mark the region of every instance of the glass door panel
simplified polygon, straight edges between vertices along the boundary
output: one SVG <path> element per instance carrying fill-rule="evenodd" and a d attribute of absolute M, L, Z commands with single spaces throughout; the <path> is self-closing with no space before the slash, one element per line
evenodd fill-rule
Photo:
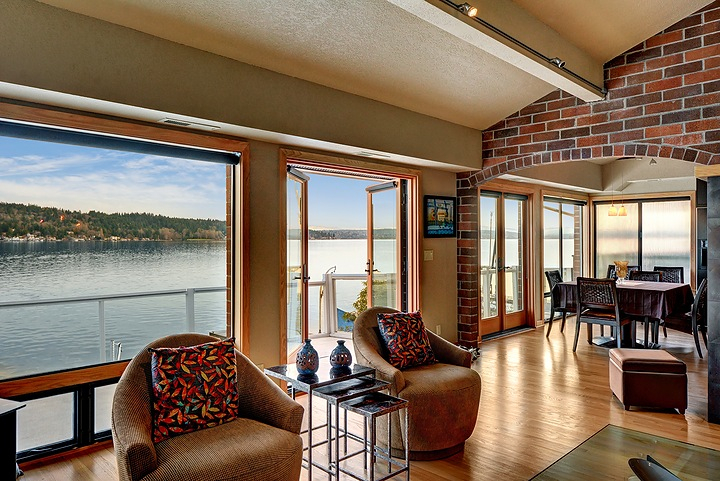
<path fill-rule="evenodd" d="M 504 276 L 505 280 L 505 312 L 509 314 L 524 310 L 523 287 L 523 235 L 523 201 L 512 199 L 505 199 L 504 212 L 505 216 L 504 221 L 505 230 L 504 234 L 505 248 Z"/>
<path fill-rule="evenodd" d="M 288 171 L 286 208 L 287 222 L 287 233 L 286 260 L 287 304 L 286 349 L 288 360 L 291 360 L 294 354 L 307 336 L 307 246 L 307 213 L 305 209 L 308 177 L 293 168 Z"/>
<path fill-rule="evenodd" d="M 399 202 L 399 182 L 393 181 L 368 187 L 368 258 L 365 270 L 368 274 L 368 306 L 385 306 L 399 309 L 398 300 L 398 292 L 399 254 L 398 250 Z"/>
<path fill-rule="evenodd" d="M 691 205 L 689 200 L 653 202 L 642 203 L 642 270 L 653 270 L 655 266 L 682 266 L 684 270 L 684 279 L 689 282 L 690 272 L 691 222 Z"/>
<path fill-rule="evenodd" d="M 480 311 L 483 327 L 482 332 L 488 331 L 493 332 L 500 329 L 498 305 L 498 231 L 497 227 L 498 213 L 498 198 L 480 196 L 480 237 L 481 243 L 480 266 L 480 298 L 481 306 Z"/>

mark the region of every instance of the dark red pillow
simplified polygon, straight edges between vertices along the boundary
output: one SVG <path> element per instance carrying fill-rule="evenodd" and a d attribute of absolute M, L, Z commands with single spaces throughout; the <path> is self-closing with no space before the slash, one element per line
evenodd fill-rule
<path fill-rule="evenodd" d="M 379 328 L 388 350 L 390 363 L 398 369 L 402 369 L 414 366 L 433 363 L 437 362 L 430 344 L 420 311 L 411 313 L 402 312 L 394 313 L 378 313 L 378 322 Z"/>
<path fill-rule="evenodd" d="M 234 339 L 229 339 L 190 347 L 170 348 L 149 348 L 152 355 L 151 364 L 153 395 L 153 441 L 156 443 L 173 436 L 221 424 L 235 419 L 238 415 L 239 398 L 238 394 Z"/>

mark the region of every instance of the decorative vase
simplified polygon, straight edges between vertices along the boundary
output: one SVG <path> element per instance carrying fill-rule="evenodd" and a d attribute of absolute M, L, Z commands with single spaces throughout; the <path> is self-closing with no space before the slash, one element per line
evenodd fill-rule
<path fill-rule="evenodd" d="M 350 366 L 352 363 L 352 355 L 348 348 L 344 345 L 346 341 L 342 340 L 338 340 L 337 343 L 338 344 L 333 350 L 330 355 L 329 359 L 330 363 L 333 368 L 344 367 Z"/>
<path fill-rule="evenodd" d="M 311 344 L 311 340 L 306 338 L 305 343 L 296 356 L 296 366 L 299 374 L 304 375 L 311 375 L 317 373 L 319 366 L 319 357 L 317 352 Z"/>
<path fill-rule="evenodd" d="M 615 267 L 616 276 L 618 280 L 624 280 L 626 277 L 628 273 L 628 267 L 629 261 L 614 261 Z"/>

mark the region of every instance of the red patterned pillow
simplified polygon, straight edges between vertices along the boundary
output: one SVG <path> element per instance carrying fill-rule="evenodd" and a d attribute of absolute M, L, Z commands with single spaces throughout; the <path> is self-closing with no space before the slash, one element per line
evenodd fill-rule
<path fill-rule="evenodd" d="M 221 424 L 237 418 L 239 402 L 234 345 L 234 338 L 190 347 L 170 348 L 149 348 L 152 355 L 151 364 L 153 395 L 153 441 L 156 443 L 173 436 Z"/>
<path fill-rule="evenodd" d="M 394 367 L 401 369 L 424 364 L 429 364 L 437 362 L 430 344 L 420 311 L 411 313 L 400 312 L 396 313 L 378 313 L 378 325 L 389 352 L 389 361 Z"/>

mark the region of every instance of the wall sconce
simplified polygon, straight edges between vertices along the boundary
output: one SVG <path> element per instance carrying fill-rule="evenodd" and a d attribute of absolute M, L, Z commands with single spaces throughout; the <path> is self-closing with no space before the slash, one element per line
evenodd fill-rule
<path fill-rule="evenodd" d="M 467 3 L 462 3 L 464 4 L 459 5 L 458 9 L 463 13 L 472 18 L 472 17 L 476 17 L 478 10 L 477 8 Z"/>

